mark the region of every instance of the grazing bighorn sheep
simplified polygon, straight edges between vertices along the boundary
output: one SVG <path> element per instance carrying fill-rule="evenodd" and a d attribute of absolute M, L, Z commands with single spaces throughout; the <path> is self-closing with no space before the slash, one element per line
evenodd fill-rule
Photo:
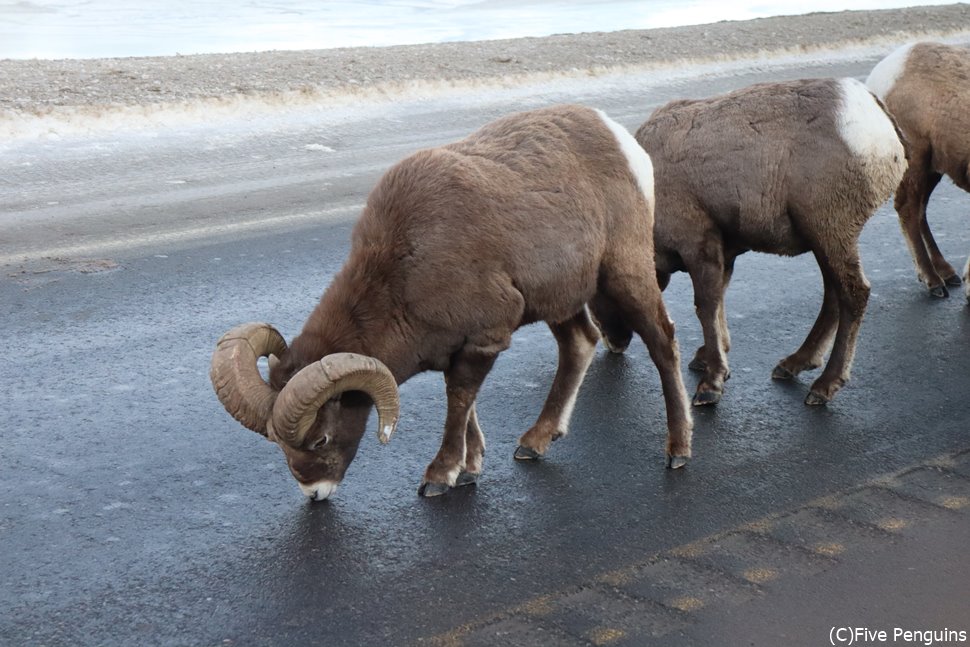
<path fill-rule="evenodd" d="M 417 153 L 391 168 L 373 190 L 353 233 L 351 254 L 288 349 L 280 334 L 267 324 L 246 324 L 223 335 L 212 358 L 211 380 L 225 408 L 245 426 L 279 443 L 304 494 L 319 501 L 333 493 L 355 455 L 373 402 L 379 413 L 379 437 L 385 443 L 399 420 L 397 385 L 425 369 L 445 372 L 447 412 L 442 446 L 424 474 L 419 493 L 429 497 L 477 480 L 482 468 L 484 441 L 475 412 L 476 393 L 500 352 L 509 347 L 514 330 L 530 322 L 547 321 L 559 345 L 559 366 L 537 423 L 521 437 L 514 457 L 526 461 L 544 455 L 552 441 L 566 434 L 573 405 L 599 335 L 586 309 L 609 308 L 642 337 L 659 371 L 667 414 L 667 465 L 680 468 L 690 455 L 692 420 L 681 376 L 678 348 L 656 278 L 652 250 L 653 178 L 650 160 L 630 134 L 601 112 L 578 106 L 563 106 L 513 115 L 489 124 L 462 141 Z M 258 374 L 257 357 L 271 355 L 269 385 Z"/>
<path fill-rule="evenodd" d="M 688 366 L 704 373 L 692 402 L 697 405 L 718 403 L 729 375 L 727 356 L 730 344 L 723 301 L 737 255 L 752 250 L 790 256 L 813 251 L 822 273 L 825 297 L 817 320 L 801 347 L 777 365 L 771 377 L 788 380 L 805 370 L 820 367 L 834 333 L 833 353 L 821 376 L 813 384 L 805 402 L 811 405 L 826 404 L 848 380 L 858 331 L 867 303 L 870 288 L 859 263 L 858 238 L 866 221 L 891 194 L 905 168 L 905 152 L 890 117 L 860 81 L 823 79 L 760 84 L 713 98 L 672 102 L 658 109 L 634 135 L 654 162 L 656 185 L 655 249 L 658 278 L 663 290 L 674 271 L 689 271 L 704 342 Z M 630 334 L 623 328 L 606 325 L 603 333 L 611 345 L 622 347 Z"/>
<path fill-rule="evenodd" d="M 943 257 L 926 221 L 926 207 L 932 192 L 945 173 L 958 187 L 970 192 L 970 49 L 936 43 L 925 42 L 902 46 L 875 65 L 866 82 L 869 88 L 880 97 L 904 134 L 909 154 L 909 165 L 896 192 L 895 207 L 919 277 L 934 297 L 948 297 L 947 286 L 959 286 L 961 281 L 954 268 Z M 963 272 L 966 294 L 970 300 L 970 261 Z"/>

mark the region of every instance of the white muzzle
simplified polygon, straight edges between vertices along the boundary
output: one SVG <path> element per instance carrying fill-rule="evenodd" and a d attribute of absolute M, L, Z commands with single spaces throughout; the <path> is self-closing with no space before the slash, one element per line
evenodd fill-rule
<path fill-rule="evenodd" d="M 301 483 L 298 484 L 303 493 L 312 500 L 321 501 L 326 499 L 332 495 L 336 490 L 339 484 L 338 482 L 326 480 L 322 480 L 309 485 Z"/>

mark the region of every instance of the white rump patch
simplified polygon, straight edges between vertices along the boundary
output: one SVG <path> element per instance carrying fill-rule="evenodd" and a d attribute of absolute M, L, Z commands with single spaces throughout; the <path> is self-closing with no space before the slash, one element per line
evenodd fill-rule
<path fill-rule="evenodd" d="M 606 125 L 613 133 L 622 151 L 627 159 L 629 167 L 636 179 L 641 191 L 645 197 L 648 205 L 654 206 L 654 178 L 652 162 L 649 156 L 632 135 L 621 125 L 610 118 L 601 110 L 595 110 Z"/>
<path fill-rule="evenodd" d="M 853 78 L 845 78 L 840 81 L 843 98 L 837 119 L 841 137 L 853 153 L 867 160 L 893 160 L 895 155 L 899 164 L 905 164 L 905 152 L 890 118 L 883 111 L 865 85 Z"/>
<path fill-rule="evenodd" d="M 337 489 L 339 482 L 323 480 L 308 485 L 298 482 L 299 487 L 304 494 L 311 499 L 319 501 L 326 499 L 334 493 Z"/>
<path fill-rule="evenodd" d="M 871 91 L 877 95 L 880 99 L 884 100 L 896 83 L 903 71 L 911 49 L 916 43 L 909 43 L 895 50 L 877 64 L 870 73 L 865 83 Z"/>

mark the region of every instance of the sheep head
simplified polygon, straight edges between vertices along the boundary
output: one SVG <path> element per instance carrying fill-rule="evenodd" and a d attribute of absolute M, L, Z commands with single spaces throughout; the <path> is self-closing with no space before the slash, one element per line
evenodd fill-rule
<path fill-rule="evenodd" d="M 396 381 L 387 367 L 377 359 L 353 353 L 334 353 L 301 367 L 292 355 L 282 337 L 270 324 L 248 323 L 234 328 L 221 337 L 212 356 L 210 377 L 217 395 L 229 414 L 245 426 L 279 445 L 285 454 L 291 472 L 307 496 L 318 501 L 329 497 L 335 490 L 356 454 L 372 403 L 377 408 L 379 420 L 378 437 L 383 444 L 389 440 L 399 417 L 399 402 Z M 270 362 L 270 384 L 259 373 L 257 362 L 260 357 L 268 357 Z"/>

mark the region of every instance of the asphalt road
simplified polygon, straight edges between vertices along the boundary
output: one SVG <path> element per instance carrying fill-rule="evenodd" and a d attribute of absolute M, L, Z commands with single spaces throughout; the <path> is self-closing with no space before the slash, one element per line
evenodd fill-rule
<path fill-rule="evenodd" d="M 800 344 L 821 304 L 821 279 L 812 259 L 747 255 L 739 260 L 728 298 L 733 377 L 719 406 L 696 411 L 695 458 L 684 471 L 663 469 L 664 417 L 657 373 L 639 344 L 620 357 L 599 350 L 579 397 L 570 434 L 536 465 L 512 461 L 516 440 L 538 414 L 555 369 L 555 343 L 543 325 L 521 329 L 486 381 L 477 409 L 489 444 L 481 483 L 429 501 L 415 495 L 424 467 L 438 447 L 445 409 L 441 375 L 423 374 L 402 385 L 402 422 L 392 444 L 381 448 L 370 431 L 344 483 L 331 502 L 309 503 L 300 493 L 276 447 L 236 424 L 219 405 L 207 378 L 214 340 L 238 322 L 267 319 L 291 338 L 347 254 L 349 230 L 371 185 L 387 166 L 416 149 L 454 139 L 503 113 L 559 101 L 579 101 L 602 108 L 631 130 L 667 98 L 707 95 L 760 80 L 826 75 L 865 76 L 873 60 L 673 78 L 649 84 L 602 83 L 499 92 L 487 100 L 436 99 L 363 108 L 355 115 L 308 114 L 276 121 L 4 144 L 0 210 L 0 326 L 8 348 L 0 378 L 0 645 L 399 645 L 828 644 L 832 627 L 970 630 L 970 569 L 964 553 L 970 524 L 970 311 L 962 295 L 932 301 L 919 284 L 889 204 L 882 208 L 864 231 L 861 254 L 873 289 L 850 384 L 824 409 L 803 406 L 811 376 L 783 385 L 768 379 L 774 364 Z M 970 247 L 969 197 L 945 181 L 930 204 L 931 222 L 945 255 L 961 268 Z M 688 279 L 678 274 L 665 293 L 685 358 L 701 342 Z"/>

